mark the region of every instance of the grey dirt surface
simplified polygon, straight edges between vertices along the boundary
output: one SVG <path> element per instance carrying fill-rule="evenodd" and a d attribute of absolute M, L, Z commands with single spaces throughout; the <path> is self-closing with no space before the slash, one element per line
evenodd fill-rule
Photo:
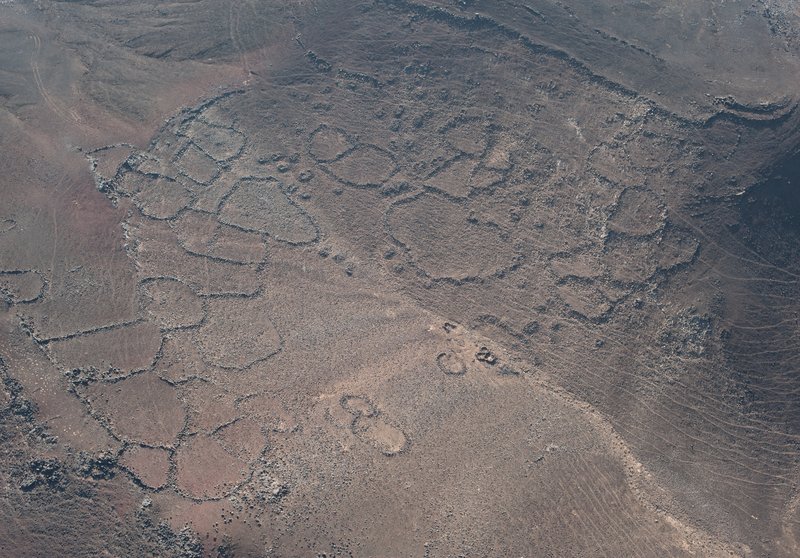
<path fill-rule="evenodd" d="M 791 1 L 399 0 L 127 2 L 0 0 L 0 556 L 6 557 L 606 557 L 791 557 L 800 555 L 800 375 L 800 8 Z"/>

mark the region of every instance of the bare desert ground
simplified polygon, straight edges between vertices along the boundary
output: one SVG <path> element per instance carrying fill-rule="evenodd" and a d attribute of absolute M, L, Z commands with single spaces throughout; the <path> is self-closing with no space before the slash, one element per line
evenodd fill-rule
<path fill-rule="evenodd" d="M 0 0 L 0 557 L 80 557 L 791 557 L 800 555 L 800 95 L 800 9 L 790 1 L 422 0 L 128 2 Z"/>

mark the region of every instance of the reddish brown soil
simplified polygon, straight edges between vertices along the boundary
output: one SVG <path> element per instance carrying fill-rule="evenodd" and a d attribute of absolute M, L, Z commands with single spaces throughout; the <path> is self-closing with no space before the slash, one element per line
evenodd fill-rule
<path fill-rule="evenodd" d="M 0 538 L 1 556 L 289 557 L 294 556 L 795 556 L 800 554 L 797 373 L 800 227 L 798 101 L 800 11 L 786 0 L 759 3 L 655 2 L 390 0 L 316 3 L 216 1 L 168 4 L 72 2 L 0 2 Z"/>

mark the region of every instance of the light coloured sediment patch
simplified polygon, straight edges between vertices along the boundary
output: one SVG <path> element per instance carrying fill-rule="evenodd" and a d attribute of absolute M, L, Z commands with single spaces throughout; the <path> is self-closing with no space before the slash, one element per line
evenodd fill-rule
<path fill-rule="evenodd" d="M 615 207 L 609 221 L 609 228 L 614 231 L 632 235 L 646 235 L 654 233 L 663 226 L 665 219 L 665 209 L 656 195 L 647 189 L 638 187 L 625 189 L 620 195 L 616 202 Z"/>
<path fill-rule="evenodd" d="M 439 195 L 423 194 L 411 200 L 395 204 L 387 218 L 388 228 L 395 239 L 407 248 L 413 261 L 432 277 L 460 279 L 489 276 L 501 269 L 511 266 L 515 256 L 513 248 L 497 228 L 475 222 L 464 206 L 454 203 Z"/>
<path fill-rule="evenodd" d="M 4 296 L 12 303 L 21 303 L 32 302 L 36 300 L 42 295 L 45 285 L 42 275 L 35 271 L 29 271 L 10 272 L 0 271 L 0 299 Z"/>
<path fill-rule="evenodd" d="M 188 437 L 177 451 L 175 459 L 176 467 L 176 484 L 179 489 L 194 498 L 205 499 L 221 498 L 227 495 L 239 484 L 247 479 L 249 475 L 249 467 L 245 462 L 228 453 L 216 439 L 207 435 L 200 434 Z"/>
<path fill-rule="evenodd" d="M 334 161 L 348 151 L 353 148 L 353 144 L 345 132 L 340 129 L 326 125 L 322 125 L 315 130 L 311 135 L 309 141 L 309 154 L 318 162 L 325 163 Z"/>
<path fill-rule="evenodd" d="M 219 170 L 218 163 L 212 158 L 195 145 L 191 144 L 180 154 L 176 162 L 176 166 L 181 170 L 181 172 L 193 180 L 201 184 L 210 184 L 219 174 Z"/>
<path fill-rule="evenodd" d="M 396 170 L 396 165 L 390 154 L 383 149 L 370 145 L 360 145 L 339 159 L 330 164 L 329 168 L 334 176 L 346 184 L 359 187 L 377 187 L 387 180 Z"/>
<path fill-rule="evenodd" d="M 163 328 L 170 329 L 193 326 L 199 324 L 205 315 L 202 300 L 186 285 L 174 279 L 154 279 L 143 282 L 141 286 L 142 298 L 142 305 L 145 312 Z"/>
<path fill-rule="evenodd" d="M 219 217 L 221 222 L 246 230 L 265 233 L 278 240 L 294 244 L 313 242 L 318 237 L 317 229 L 308 214 L 290 200 L 284 191 L 281 183 L 273 180 L 244 179 L 240 181 L 233 192 L 224 201 Z"/>
<path fill-rule="evenodd" d="M 450 162 L 425 181 L 425 185 L 434 188 L 452 196 L 464 198 L 470 193 L 472 184 L 472 176 L 478 163 L 469 159 L 459 159 Z"/>
<path fill-rule="evenodd" d="M 98 383 L 90 385 L 83 394 L 84 399 L 90 407 L 102 417 L 113 433 L 122 439 L 152 446 L 174 446 L 187 418 L 176 388 L 149 372 L 111 383 Z"/>
<path fill-rule="evenodd" d="M 195 342 L 207 363 L 225 368 L 245 368 L 274 354 L 280 349 L 280 335 L 268 317 L 268 308 L 259 300 L 235 298 L 208 299 L 208 318 L 194 333 Z"/>
<path fill-rule="evenodd" d="M 166 485 L 169 480 L 170 463 L 168 450 L 135 445 L 126 449 L 120 459 L 120 464 L 131 472 L 137 480 L 145 486 L 152 489 L 159 489 Z"/>
<path fill-rule="evenodd" d="M 219 162 L 230 160 L 238 156 L 244 147 L 245 143 L 245 136 L 240 132 L 231 128 L 213 125 L 199 119 L 194 119 L 183 133 L 196 145 L 203 151 Z"/>
<path fill-rule="evenodd" d="M 215 215 L 196 211 L 186 211 L 181 214 L 172 225 L 177 235 L 178 241 L 189 253 L 237 263 L 258 263 L 264 260 L 266 253 L 266 245 L 260 233 L 249 232 L 227 225 L 220 223 Z"/>
<path fill-rule="evenodd" d="M 364 416 L 357 418 L 353 426 L 353 431 L 357 437 L 373 445 L 382 453 L 387 456 L 391 456 L 396 455 L 406 450 L 409 444 L 408 439 L 401 429 L 387 422 L 382 417 L 369 417 Z"/>
<path fill-rule="evenodd" d="M 78 334 L 64 339 L 50 341 L 47 346 L 47 350 L 55 362 L 64 369 L 82 368 L 89 367 L 116 375 L 147 369 L 151 365 L 161 346 L 161 334 L 157 325 L 151 322 L 139 322 L 134 324 L 116 326 L 92 332 Z"/>
<path fill-rule="evenodd" d="M 486 125 L 483 121 L 476 119 L 470 119 L 449 128 L 445 131 L 445 136 L 449 144 L 455 149 L 466 154 L 475 155 L 482 153 L 486 149 L 488 142 L 488 138 Z"/>
<path fill-rule="evenodd" d="M 261 426 L 257 421 L 247 418 L 243 418 L 221 428 L 216 435 L 223 445 L 233 454 L 245 461 L 251 461 L 257 458 L 262 452 L 266 446 L 267 440 Z"/>

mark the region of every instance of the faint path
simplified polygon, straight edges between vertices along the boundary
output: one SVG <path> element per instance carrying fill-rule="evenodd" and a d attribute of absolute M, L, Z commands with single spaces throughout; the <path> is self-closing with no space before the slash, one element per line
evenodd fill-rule
<path fill-rule="evenodd" d="M 30 64 L 36 86 L 42 98 L 49 108 L 59 117 L 68 122 L 81 123 L 80 117 L 74 110 L 68 109 L 60 102 L 50 96 L 45 87 L 42 79 L 38 61 L 40 57 L 42 43 L 40 37 L 34 33 L 32 36 L 34 43 L 34 52 L 32 55 Z"/>
<path fill-rule="evenodd" d="M 230 39 L 233 46 L 238 52 L 242 67 L 246 75 L 250 76 L 250 69 L 246 54 L 241 42 L 240 24 L 241 16 L 241 12 L 238 6 L 235 2 L 231 2 L 229 6 L 229 15 L 228 19 Z"/>

